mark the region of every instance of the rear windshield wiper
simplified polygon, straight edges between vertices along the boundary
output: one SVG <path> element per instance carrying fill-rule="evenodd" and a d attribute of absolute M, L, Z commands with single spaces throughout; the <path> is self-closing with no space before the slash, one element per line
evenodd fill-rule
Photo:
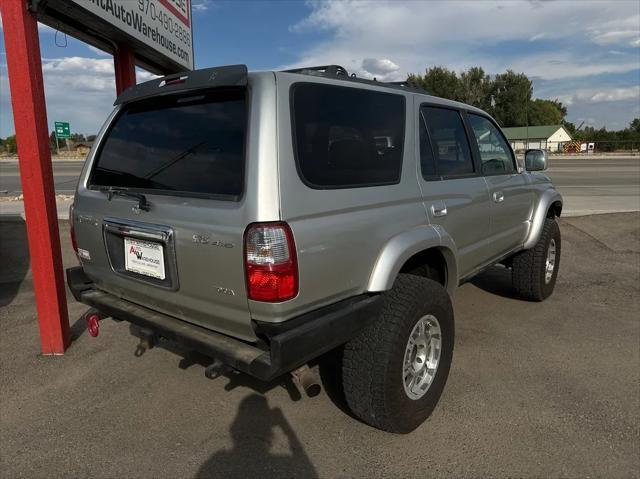
<path fill-rule="evenodd" d="M 146 180 L 150 180 L 154 177 L 161 173 L 172 166 L 176 163 L 196 152 L 199 148 L 207 143 L 206 139 L 190 147 L 178 154 L 162 165 L 152 170 L 143 176 L 142 177 Z"/>
<path fill-rule="evenodd" d="M 132 192 L 127 190 L 123 188 L 105 187 L 98 190 L 107 193 L 108 200 L 111 201 L 112 197 L 115 195 L 137 199 L 138 201 L 138 209 L 145 211 L 150 211 L 150 205 L 147 200 L 144 194 Z"/>

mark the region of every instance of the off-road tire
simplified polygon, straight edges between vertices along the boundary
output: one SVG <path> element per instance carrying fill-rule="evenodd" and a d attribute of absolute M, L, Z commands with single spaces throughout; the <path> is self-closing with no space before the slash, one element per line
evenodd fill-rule
<path fill-rule="evenodd" d="M 449 295 L 442 285 L 430 279 L 408 274 L 399 274 L 391 290 L 385 293 L 380 316 L 344 346 L 342 362 L 342 375 L 345 398 L 348 406 L 356 417 L 375 428 L 394 433 L 408 433 L 415 429 L 427 419 L 434 409 L 443 391 L 451 365 L 454 343 L 454 315 Z M 415 325 L 424 315 L 432 315 L 438 320 L 441 331 L 441 353 L 435 375 L 425 394 L 419 399 L 411 399 L 405 391 L 403 381 L 403 360 L 409 337 Z"/>
<path fill-rule="evenodd" d="M 550 296 L 554 289 L 560 265 L 561 249 L 561 236 L 558 224 L 553 218 L 547 218 L 544 223 L 542 233 L 538 241 L 533 248 L 522 251 L 513 257 L 512 268 L 512 284 L 516 293 L 524 299 L 532 301 L 542 301 Z M 552 239 L 555 241 L 556 253 L 554 270 L 549 282 L 545 281 L 547 253 Z"/>

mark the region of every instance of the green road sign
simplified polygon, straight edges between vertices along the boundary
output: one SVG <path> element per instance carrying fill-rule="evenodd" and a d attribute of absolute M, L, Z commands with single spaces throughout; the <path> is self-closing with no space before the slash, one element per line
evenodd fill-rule
<path fill-rule="evenodd" d="M 57 138 L 60 139 L 67 139 L 71 137 L 70 130 L 70 124 L 67 122 L 57 122 L 56 120 L 55 125 L 55 133 Z"/>

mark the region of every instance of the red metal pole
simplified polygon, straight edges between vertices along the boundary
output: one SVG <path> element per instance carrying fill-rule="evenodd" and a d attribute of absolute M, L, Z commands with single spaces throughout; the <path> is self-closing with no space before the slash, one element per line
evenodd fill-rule
<path fill-rule="evenodd" d="M 20 173 L 23 192 L 31 265 L 40 332 L 42 353 L 46 355 L 63 354 L 70 341 L 68 316 L 51 160 L 37 25 L 36 19 L 27 9 L 27 2 L 22 0 L 1 0 L 0 5 L 2 17 L 12 103 L 19 158 Z"/>
<path fill-rule="evenodd" d="M 114 61 L 116 85 L 116 93 L 119 95 L 128 88 L 136 84 L 135 61 L 133 51 L 130 46 L 123 44 L 119 44 L 116 49 L 114 55 Z"/>

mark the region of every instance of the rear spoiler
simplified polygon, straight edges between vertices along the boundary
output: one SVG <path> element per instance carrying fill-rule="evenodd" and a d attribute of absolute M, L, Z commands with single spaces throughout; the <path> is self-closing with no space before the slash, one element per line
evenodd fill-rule
<path fill-rule="evenodd" d="M 247 85 L 248 71 L 246 65 L 232 65 L 191 71 L 187 71 L 158 78 L 130 87 L 117 97 L 114 105 L 119 105 L 156 96 L 163 96 L 167 94 L 186 92 L 205 88 L 228 87 L 236 86 L 241 87 Z"/>

